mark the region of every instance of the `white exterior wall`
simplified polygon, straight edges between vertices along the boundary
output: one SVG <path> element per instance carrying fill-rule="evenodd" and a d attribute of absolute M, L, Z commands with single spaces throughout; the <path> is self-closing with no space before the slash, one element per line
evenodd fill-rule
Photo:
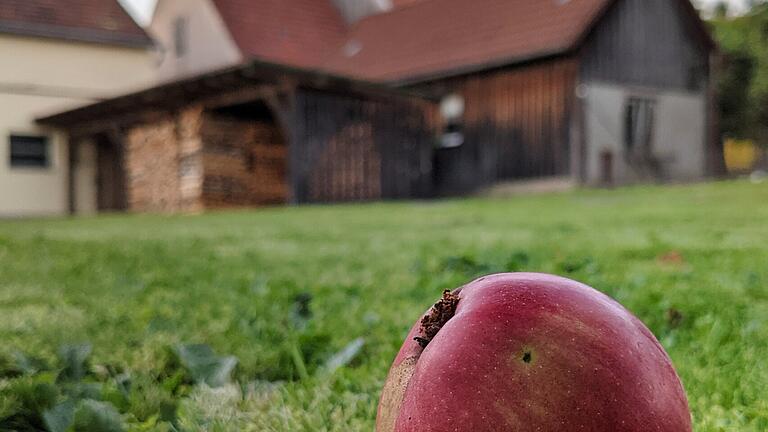
<path fill-rule="evenodd" d="M 97 199 L 97 190 L 96 179 L 98 174 L 97 169 L 97 152 L 95 143 L 91 140 L 82 140 L 78 145 L 74 177 L 74 209 L 76 214 L 81 215 L 92 215 L 98 212 Z"/>
<path fill-rule="evenodd" d="M 0 35 L 0 217 L 39 215 L 59 215 L 68 213 L 68 146 L 64 135 L 35 125 L 35 118 L 91 102 L 101 98 L 138 89 L 151 83 L 154 77 L 153 56 L 148 50 L 16 36 Z M 10 166 L 10 147 L 9 138 L 10 134 L 44 135 L 49 137 L 49 166 L 45 168 L 19 168 Z"/>
<path fill-rule="evenodd" d="M 216 8 L 210 0 L 160 0 L 148 30 L 159 46 L 160 54 L 160 61 L 158 69 L 158 76 L 161 81 L 168 81 L 182 77 L 209 71 L 237 64 L 243 60 L 240 52 L 230 35 Z M 186 42 L 187 52 L 181 57 L 177 57 L 174 43 L 175 24 L 176 18 L 184 18 L 187 23 L 186 32 L 187 38 Z"/>
<path fill-rule="evenodd" d="M 652 153 L 662 163 L 662 171 L 667 179 L 680 181 L 701 179 L 705 176 L 706 152 L 706 95 L 702 92 L 689 92 L 627 87 L 617 85 L 592 83 L 584 85 L 579 89 L 583 100 L 586 147 L 586 161 L 585 183 L 595 185 L 602 181 L 601 155 L 608 150 L 613 154 L 613 168 L 612 177 L 617 184 L 624 184 L 642 180 L 639 174 L 626 162 L 624 121 L 626 101 L 631 97 L 652 98 L 655 102 L 655 116 L 652 143 Z"/>

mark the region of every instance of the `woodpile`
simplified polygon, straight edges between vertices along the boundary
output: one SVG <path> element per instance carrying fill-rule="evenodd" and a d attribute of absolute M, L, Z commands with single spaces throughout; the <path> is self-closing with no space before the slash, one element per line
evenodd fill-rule
<path fill-rule="evenodd" d="M 203 144 L 203 165 L 204 177 L 202 189 L 202 201 L 205 208 L 214 208 L 244 206 L 254 206 L 286 203 L 288 199 L 287 164 L 287 146 L 279 127 L 269 121 L 257 121 L 209 114 L 205 116 L 201 130 L 201 137 Z"/>
<path fill-rule="evenodd" d="M 153 123 L 137 126 L 129 130 L 126 137 L 126 167 L 128 206 L 131 211 L 142 212 L 173 212 L 181 209 L 179 167 L 179 149 L 176 133 L 176 120 L 170 117 Z"/>

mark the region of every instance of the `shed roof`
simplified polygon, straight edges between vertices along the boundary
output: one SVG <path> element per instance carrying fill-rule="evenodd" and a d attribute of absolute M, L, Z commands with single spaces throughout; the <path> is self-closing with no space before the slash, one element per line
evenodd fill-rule
<path fill-rule="evenodd" d="M 192 100 L 200 100 L 221 95 L 223 91 L 235 89 L 246 90 L 249 86 L 268 85 L 278 88 L 286 82 L 305 88 L 363 96 L 400 99 L 405 98 L 417 98 L 428 101 L 433 99 L 428 93 L 411 90 L 393 88 L 387 85 L 368 82 L 322 72 L 254 60 L 243 64 L 175 81 L 165 83 L 146 89 L 70 110 L 37 118 L 38 123 L 51 126 L 66 128 L 74 128 L 81 124 L 140 113 L 142 110 L 153 111 L 169 111 L 188 104 Z"/>
<path fill-rule="evenodd" d="M 128 14 L 116 0 L 2 0 L 0 4 L 0 33 L 52 38 L 113 45 L 144 47 L 151 45 L 151 40 L 145 32 Z"/>

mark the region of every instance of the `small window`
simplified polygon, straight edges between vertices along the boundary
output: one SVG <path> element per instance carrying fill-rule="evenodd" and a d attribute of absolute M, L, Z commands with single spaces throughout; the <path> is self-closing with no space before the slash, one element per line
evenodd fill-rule
<path fill-rule="evenodd" d="M 628 100 L 625 111 L 625 147 L 627 155 L 642 155 L 649 154 L 651 150 L 654 127 L 654 110 L 655 102 L 651 99 L 633 97 Z"/>
<path fill-rule="evenodd" d="M 11 167 L 20 167 L 45 168 L 49 166 L 49 141 L 47 137 L 43 136 L 10 135 L 10 163 Z"/>
<path fill-rule="evenodd" d="M 174 49 L 176 57 L 180 58 L 186 55 L 188 50 L 188 26 L 186 17 L 177 17 L 174 22 Z"/>

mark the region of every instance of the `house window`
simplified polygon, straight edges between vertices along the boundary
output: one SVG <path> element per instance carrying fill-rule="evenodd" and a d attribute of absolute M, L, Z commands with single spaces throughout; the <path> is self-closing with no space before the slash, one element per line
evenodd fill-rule
<path fill-rule="evenodd" d="M 186 17 L 177 17 L 175 20 L 173 25 L 174 29 L 174 51 L 177 58 L 180 58 L 186 55 L 188 50 L 188 23 Z"/>
<path fill-rule="evenodd" d="M 10 166 L 21 168 L 45 168 L 49 166 L 49 141 L 48 137 L 42 136 L 10 135 Z"/>
<path fill-rule="evenodd" d="M 655 117 L 654 113 L 655 103 L 652 99 L 633 97 L 628 99 L 625 110 L 625 118 L 624 122 L 625 134 L 625 149 L 628 156 L 650 155 L 651 151 Z"/>

